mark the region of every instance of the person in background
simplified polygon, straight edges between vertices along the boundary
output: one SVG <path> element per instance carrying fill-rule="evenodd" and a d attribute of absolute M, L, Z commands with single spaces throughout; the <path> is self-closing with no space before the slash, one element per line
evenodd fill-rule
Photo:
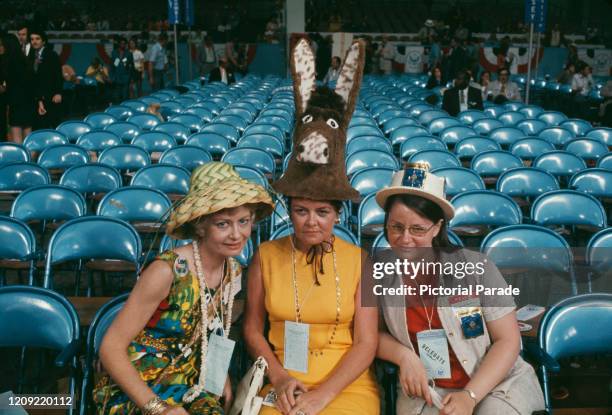
<path fill-rule="evenodd" d="M 572 62 L 568 62 L 565 67 L 563 71 L 558 75 L 557 81 L 559 84 L 566 85 L 571 85 L 575 72 L 576 68 L 574 63 Z"/>
<path fill-rule="evenodd" d="M 198 50 L 198 60 L 200 68 L 200 76 L 209 75 L 213 69 L 217 67 L 218 63 L 217 55 L 215 49 L 213 41 L 211 36 L 207 35 L 204 39 Z"/>
<path fill-rule="evenodd" d="M 601 97 L 605 100 L 600 104 L 599 115 L 604 126 L 612 127 L 612 80 L 608 80 L 604 87 L 600 91 Z"/>
<path fill-rule="evenodd" d="M 432 89 L 438 87 L 442 87 L 446 86 L 442 78 L 442 72 L 440 67 L 437 66 L 432 69 L 431 74 L 428 80 L 426 85 L 426 89 Z"/>
<path fill-rule="evenodd" d="M 482 97 L 483 101 L 486 100 L 487 96 L 487 89 L 491 81 L 491 73 L 488 71 L 483 71 L 480 75 L 479 83 L 475 83 L 471 86 L 473 86 L 481 90 Z"/>
<path fill-rule="evenodd" d="M 132 37 L 128 44 L 129 49 L 132 54 L 134 64 L 132 74 L 132 81 L 130 87 L 130 98 L 140 97 L 142 94 L 142 84 L 144 72 L 144 66 L 145 58 L 143 53 L 138 47 L 136 38 Z"/>
<path fill-rule="evenodd" d="M 553 47 L 559 47 L 561 46 L 562 36 L 560 28 L 559 23 L 555 23 L 550 33 L 550 46 Z"/>
<path fill-rule="evenodd" d="M 31 48 L 29 37 L 29 33 L 28 26 L 24 23 L 18 26 L 17 36 L 19 40 L 20 46 L 21 51 L 24 56 L 28 56 Z"/>
<path fill-rule="evenodd" d="M 37 116 L 34 121 L 34 126 L 36 129 L 45 128 L 54 128 L 58 125 L 61 118 L 61 110 L 63 82 L 62 70 L 59 57 L 52 47 L 47 46 L 48 39 L 46 33 L 40 29 L 34 29 L 30 31 L 30 38 L 32 50 L 28 56 L 30 64 L 33 70 L 33 80 L 36 111 Z"/>
<path fill-rule="evenodd" d="M 586 119 L 590 119 L 590 102 L 589 95 L 594 85 L 594 82 L 591 73 L 591 67 L 583 61 L 578 67 L 578 72 L 573 76 L 571 86 L 574 97 L 574 107 L 573 111 L 575 116 Z"/>
<path fill-rule="evenodd" d="M 331 83 L 335 84 L 339 76 L 340 72 L 341 62 L 341 58 L 337 56 L 333 56 L 331 61 L 331 65 L 328 70 L 323 80 L 323 84 L 329 86 L 330 82 Z"/>
<path fill-rule="evenodd" d="M 169 38 L 165 32 L 161 32 L 158 37 L 157 41 L 151 48 L 148 58 L 148 68 L 149 82 L 153 91 L 155 91 L 164 88 L 165 85 L 164 80 L 164 74 L 168 66 L 168 59 L 166 50 L 166 46 Z"/>
<path fill-rule="evenodd" d="M 97 83 L 97 88 L 98 92 L 96 102 L 97 100 L 99 105 L 106 105 L 108 102 L 108 94 L 110 79 L 108 70 L 98 57 L 94 57 L 86 70 L 86 76 L 90 77 L 95 79 Z"/>
<path fill-rule="evenodd" d="M 454 82 L 454 86 L 444 92 L 442 108 L 452 116 L 456 116 L 462 111 L 473 109 L 484 110 L 481 91 L 479 89 L 469 86 L 470 75 L 465 69 L 458 72 Z"/>
<path fill-rule="evenodd" d="M 390 74 L 392 70 L 392 65 L 395 54 L 395 46 L 389 42 L 386 36 L 383 39 L 381 44 L 378 49 L 377 54 L 380 58 L 380 69 L 383 74 Z"/>
<path fill-rule="evenodd" d="M 213 69 L 210 73 L 209 78 L 209 82 L 222 82 L 228 85 L 235 83 L 235 78 L 232 69 L 229 67 L 227 59 L 224 55 L 219 58 L 219 66 Z"/>
<path fill-rule="evenodd" d="M 113 51 L 111 57 L 111 63 L 110 78 L 113 85 L 113 97 L 112 102 L 116 104 L 128 99 L 129 95 L 129 89 L 130 81 L 133 71 L 134 65 L 132 53 L 127 48 L 127 40 L 121 36 L 118 40 L 117 46 Z"/>
<path fill-rule="evenodd" d="M 489 83 L 487 90 L 487 95 L 488 99 L 496 103 L 502 103 L 509 100 L 520 101 L 521 97 L 519 89 L 516 83 L 510 81 L 510 71 L 505 67 L 501 67 L 498 71 L 498 79 Z"/>

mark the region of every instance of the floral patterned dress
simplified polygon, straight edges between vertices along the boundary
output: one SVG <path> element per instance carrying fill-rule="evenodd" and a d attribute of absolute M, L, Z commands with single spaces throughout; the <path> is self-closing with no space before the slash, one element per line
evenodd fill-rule
<path fill-rule="evenodd" d="M 172 405 L 183 406 L 190 414 L 203 415 L 222 415 L 223 410 L 216 396 L 204 392 L 190 404 L 183 404 L 182 397 L 189 389 L 198 382 L 200 363 L 201 332 L 200 289 L 197 277 L 189 271 L 187 260 L 171 250 L 160 255 L 157 259 L 167 262 L 172 269 L 174 278 L 168 297 L 162 301 L 142 332 L 133 340 L 128 348 L 128 355 L 130 360 L 148 386 L 163 400 Z M 206 296 L 209 320 L 206 335 L 223 327 L 219 317 L 223 311 L 226 320 L 229 300 L 240 290 L 241 268 L 236 260 L 229 258 L 226 263 L 225 272 L 222 283 L 223 291 L 221 299 L 221 290 L 212 290 Z M 112 415 L 140 414 L 141 412 L 123 391 L 115 384 L 109 376 L 105 375 L 93 391 L 93 398 L 97 414 Z"/>

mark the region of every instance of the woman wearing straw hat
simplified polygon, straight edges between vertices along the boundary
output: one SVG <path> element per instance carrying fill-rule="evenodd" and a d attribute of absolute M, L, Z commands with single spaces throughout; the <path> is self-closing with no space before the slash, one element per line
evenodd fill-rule
<path fill-rule="evenodd" d="M 93 392 L 98 414 L 126 414 L 141 413 L 145 415 L 174 414 L 221 414 L 230 406 L 231 389 L 226 370 L 231 356 L 219 352 L 224 347 L 232 349 L 232 342 L 227 339 L 231 323 L 233 298 L 240 289 L 241 267 L 233 257 L 240 253 L 251 234 L 253 222 L 267 216 L 273 209 L 272 200 L 264 188 L 240 178 L 231 165 L 212 161 L 200 167 L 192 175 L 189 193 L 171 213 L 166 229 L 167 234 L 176 239 L 193 239 L 191 244 L 162 253 L 141 275 L 123 308 L 105 335 L 100 351 L 102 364 L 111 377 L 105 376 Z M 206 354 L 215 356 L 213 364 L 206 364 Z"/>
<path fill-rule="evenodd" d="M 289 211 L 294 233 L 287 237 L 261 244 L 249 267 L 247 309 L 245 316 L 244 337 L 252 357 L 263 356 L 269 364 L 268 378 L 271 383 L 263 388 L 262 395 L 266 398 L 260 414 L 316 415 L 351 414 L 377 415 L 380 404 L 376 382 L 369 369 L 377 348 L 377 307 L 363 307 L 361 303 L 361 248 L 333 236 L 333 228 L 338 219 L 342 202 L 360 196 L 348 183 L 344 160 L 345 134 L 354 107 L 363 68 L 364 45 L 356 41 L 350 48 L 334 91 L 325 88 L 315 89 L 314 54 L 303 38 L 292 52 L 292 66 L 297 120 L 293 138 L 293 150 L 288 167 L 281 178 L 273 184 L 275 190 L 289 198 Z M 263 329 L 267 319 L 270 327 L 267 338 Z"/>
<path fill-rule="evenodd" d="M 455 415 L 482 414 L 530 415 L 534 411 L 544 409 L 543 395 L 533 368 L 520 357 L 520 334 L 516 318 L 514 301 L 511 295 L 486 296 L 453 289 L 481 286 L 494 289 L 507 288 L 502 275 L 492 262 L 479 253 L 455 248 L 448 242 L 447 223 L 454 215 L 454 208 L 445 198 L 444 179 L 428 172 L 428 166 L 417 164 L 395 173 L 391 186 L 377 193 L 376 200 L 385 211 L 384 233 L 392 249 L 392 258 L 410 258 L 413 264 L 425 259 L 431 263 L 443 265 L 446 271 L 433 267 L 410 277 L 395 273 L 386 280 L 389 287 L 414 286 L 415 290 L 399 297 L 386 295 L 380 297 L 386 328 L 381 328 L 377 357 L 395 363 L 399 368 L 399 394 L 397 414 L 451 414 Z M 468 263 L 473 264 L 473 273 L 459 274 L 459 270 L 469 270 Z M 436 288 L 449 289 L 444 295 L 436 294 Z M 391 252 L 378 252 L 382 258 Z"/>

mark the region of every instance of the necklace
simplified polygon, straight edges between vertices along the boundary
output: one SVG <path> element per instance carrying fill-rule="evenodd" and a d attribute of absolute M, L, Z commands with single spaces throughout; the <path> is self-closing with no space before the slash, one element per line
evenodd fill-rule
<path fill-rule="evenodd" d="M 205 278 L 197 241 L 193 239 L 192 248 L 193 246 L 194 263 L 200 288 L 201 327 L 202 326 L 200 371 L 198 381 L 198 383 L 188 390 L 183 397 L 183 401 L 187 403 L 191 402 L 204 391 L 206 375 L 206 358 L 208 346 L 208 304 L 206 301 L 206 293 L 210 296 L 211 302 L 213 301 L 213 297 L 207 284 Z M 225 323 L 224 332 L 225 337 L 229 336 L 231 326 L 234 297 L 232 294 L 233 288 L 233 282 L 231 278 L 229 284 L 229 296 L 226 311 L 227 315 L 225 321 L 223 318 L 223 300 L 224 294 L 223 287 L 224 271 L 219 288 L 221 314 L 220 318 L 222 325 Z M 216 308 L 213 304 L 213 310 L 218 317 Z"/>
<path fill-rule="evenodd" d="M 300 324 L 302 320 L 301 313 L 301 309 L 306 300 L 309 296 L 311 291 L 315 284 L 315 280 L 308 291 L 301 305 L 300 306 L 298 287 L 296 267 L 295 246 L 292 238 L 290 238 L 291 244 L 292 270 L 292 276 L 294 291 L 294 300 L 296 315 L 296 322 Z M 332 344 L 339 324 L 340 316 L 341 295 L 339 274 L 337 268 L 337 258 L 335 249 L 332 244 L 332 250 L 333 266 L 335 278 L 336 294 L 336 314 L 334 326 L 328 344 Z M 323 350 L 316 354 L 323 354 Z"/>

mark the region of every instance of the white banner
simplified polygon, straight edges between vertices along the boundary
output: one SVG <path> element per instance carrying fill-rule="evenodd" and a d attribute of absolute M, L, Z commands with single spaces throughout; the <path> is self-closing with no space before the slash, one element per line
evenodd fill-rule
<path fill-rule="evenodd" d="M 404 73 L 422 73 L 424 69 L 424 46 L 405 46 L 404 54 L 399 53 L 396 49 L 396 55 L 394 59 L 395 61 L 404 65 Z"/>
<path fill-rule="evenodd" d="M 592 67 L 593 71 L 593 75 L 598 76 L 610 76 L 610 69 L 612 66 L 612 49 L 592 49 L 578 48 L 578 55 L 579 59 L 587 63 Z M 590 49 L 592 52 L 590 55 L 588 52 Z"/>

